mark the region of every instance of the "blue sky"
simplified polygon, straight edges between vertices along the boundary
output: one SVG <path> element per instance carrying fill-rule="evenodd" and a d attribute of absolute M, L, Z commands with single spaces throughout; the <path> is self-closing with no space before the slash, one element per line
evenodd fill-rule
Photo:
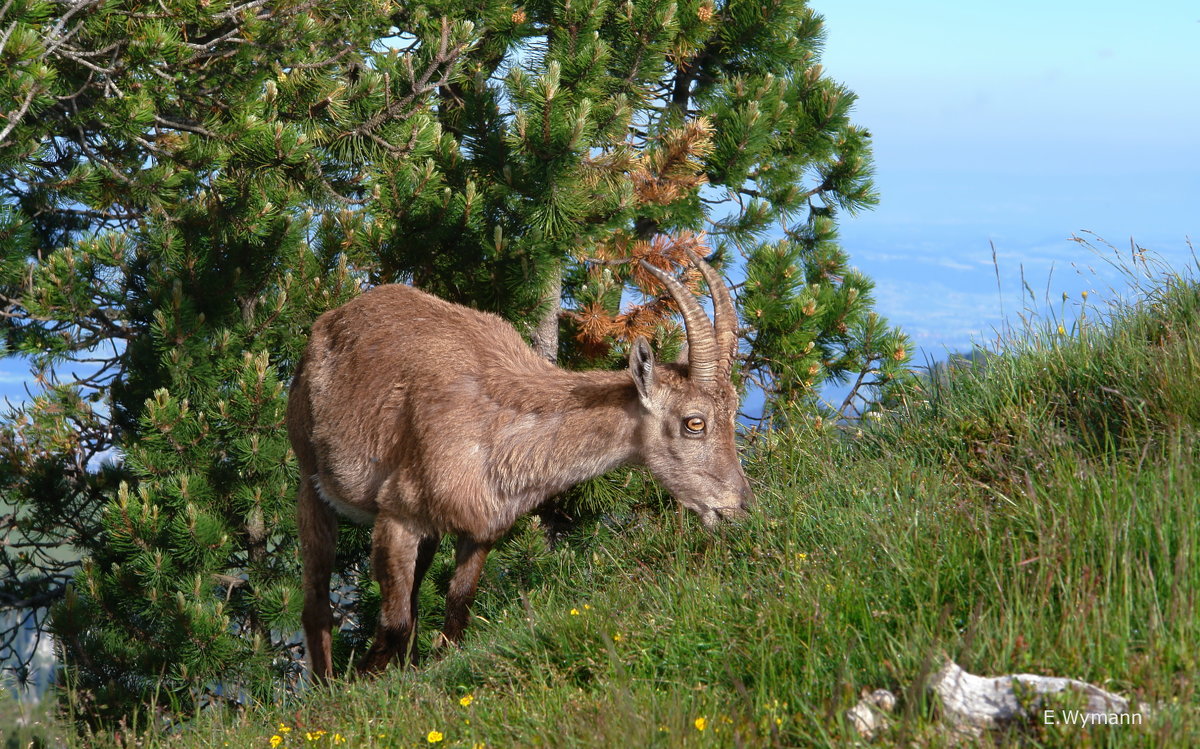
<path fill-rule="evenodd" d="M 826 18 L 826 42 L 822 60 L 828 74 L 859 94 L 854 120 L 873 132 L 880 203 L 875 210 L 842 219 L 842 241 L 854 264 L 875 280 L 879 311 L 911 334 L 925 355 L 936 357 L 991 339 L 1003 320 L 989 242 L 995 242 L 1006 313 L 1022 308 L 1020 271 L 1041 298 L 1048 287 L 1056 306 L 1064 291 L 1075 297 L 1084 289 L 1103 295 L 1119 278 L 1101 259 L 1067 238 L 1088 229 L 1127 252 L 1131 238 L 1181 269 L 1192 260 L 1186 240 L 1200 238 L 1200 3 L 1161 1 L 1134 6 L 1122 3 L 1044 2 L 972 3 L 811 0 L 809 5 Z"/>

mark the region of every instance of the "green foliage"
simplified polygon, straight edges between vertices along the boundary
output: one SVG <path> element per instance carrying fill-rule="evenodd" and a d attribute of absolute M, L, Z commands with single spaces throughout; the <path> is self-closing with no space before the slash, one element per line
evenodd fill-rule
<path fill-rule="evenodd" d="M 1073 336 L 1053 323 L 1009 344 L 1003 354 L 957 365 L 980 376 L 952 376 L 913 383 L 898 394 L 909 405 L 897 414 L 903 419 L 913 405 L 927 401 L 942 426 L 922 433 L 921 440 L 930 450 L 959 459 L 972 475 L 992 483 L 1023 483 L 1025 473 L 1039 472 L 1043 454 L 1068 446 L 1088 460 L 1113 452 L 1133 460 L 1146 451 L 1163 449 L 1177 430 L 1200 420 L 1200 401 L 1189 379 L 1197 357 L 1196 316 L 1200 306 L 1200 291 L 1195 283 L 1170 275 L 1134 307 L 1117 311 L 1106 321 L 1081 317 Z M 994 386 L 990 377 L 1010 384 L 1006 389 Z"/>
<path fill-rule="evenodd" d="M 852 415 L 886 399 L 908 363 L 911 343 L 874 313 L 869 281 L 852 271 L 836 240 L 834 216 L 874 205 L 869 134 L 849 121 L 854 94 L 825 75 L 817 61 L 822 37 L 821 19 L 802 3 L 670 3 L 648 0 L 636 3 L 533 4 L 518 9 L 492 2 L 478 10 L 484 38 L 467 53 L 462 80 L 442 90 L 438 106 L 441 140 L 425 161 L 396 162 L 397 171 L 381 175 L 376 223 L 382 280 L 403 277 L 446 298 L 492 309 L 530 329 L 558 311 L 558 299 L 545 296 L 562 279 L 563 305 L 585 314 L 563 319 L 564 343 L 538 347 L 567 361 L 594 367 L 615 362 L 584 322 L 603 310 L 609 322 L 621 312 L 623 297 L 644 290 L 635 283 L 633 259 L 656 255 L 653 239 L 704 230 L 727 260 L 740 251 L 755 286 L 746 285 L 738 304 L 746 325 L 744 375 L 768 393 L 768 419 L 779 423 L 814 412 L 821 383 L 856 379 L 851 400 L 832 415 Z M 670 164 L 685 165 L 694 159 L 701 179 L 671 185 Z M 677 138 L 678 128 L 701 119 L 711 128 L 711 138 Z M 782 245 L 765 240 L 778 227 L 789 237 Z M 806 312 L 807 295 L 817 297 L 821 312 Z M 650 190 L 639 184 L 645 178 L 673 189 Z M 803 277 L 811 290 L 792 287 Z"/>
<path fill-rule="evenodd" d="M 743 314 L 753 322 L 751 353 L 744 366 L 745 376 L 763 385 L 774 397 L 769 403 L 771 419 L 778 425 L 817 412 L 818 388 L 826 381 L 841 382 L 857 377 L 850 394 L 833 415 L 846 417 L 856 398 L 873 409 L 894 399 L 893 390 L 911 379 L 907 366 L 912 345 L 907 336 L 871 311 L 873 283 L 863 275 L 847 268 L 848 258 L 835 242 L 836 233 L 830 220 L 819 216 L 798 237 L 760 246 L 750 256 L 745 286 L 741 298 Z M 864 386 L 876 389 L 876 399 L 867 399 L 859 390 Z"/>

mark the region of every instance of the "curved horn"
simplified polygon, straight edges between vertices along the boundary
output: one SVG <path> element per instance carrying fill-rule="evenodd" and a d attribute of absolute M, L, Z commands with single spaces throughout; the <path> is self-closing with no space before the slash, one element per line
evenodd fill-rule
<path fill-rule="evenodd" d="M 699 382 L 709 382 L 714 380 L 718 364 L 717 338 L 707 316 L 693 295 L 676 279 L 670 274 L 643 260 L 639 260 L 642 266 L 662 282 L 680 309 L 684 319 L 688 350 L 689 378 Z"/>
<path fill-rule="evenodd" d="M 713 323 L 718 351 L 718 370 L 722 378 L 728 378 L 732 370 L 732 364 L 737 354 L 738 345 L 737 326 L 737 316 L 728 287 L 721 275 L 705 261 L 690 250 L 685 250 L 688 257 L 701 272 L 706 280 L 713 301 L 714 319 Z"/>

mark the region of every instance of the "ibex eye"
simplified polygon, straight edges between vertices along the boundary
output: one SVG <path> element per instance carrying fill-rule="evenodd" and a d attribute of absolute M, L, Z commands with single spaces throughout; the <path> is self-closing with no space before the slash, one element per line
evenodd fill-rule
<path fill-rule="evenodd" d="M 696 434 L 700 434 L 705 430 L 706 424 L 705 420 L 703 418 L 696 416 L 685 418 L 684 423 L 685 428 L 689 433 Z"/>

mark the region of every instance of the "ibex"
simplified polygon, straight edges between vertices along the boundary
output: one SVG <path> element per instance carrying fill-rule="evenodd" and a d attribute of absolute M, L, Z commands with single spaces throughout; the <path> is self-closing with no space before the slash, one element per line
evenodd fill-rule
<path fill-rule="evenodd" d="M 332 677 L 330 583 L 336 545 L 336 512 L 373 527 L 371 565 L 381 590 L 382 605 L 376 638 L 358 667 L 362 671 L 381 671 L 395 656 L 406 661 L 414 650 L 418 590 L 443 533 L 457 536 L 456 567 L 449 586 L 444 627 L 434 646 L 460 641 L 487 553 L 518 518 L 576 483 L 624 464 L 642 464 L 686 507 L 696 512 L 706 525 L 745 513 L 752 495 L 734 446 L 737 395 L 729 377 L 737 348 L 736 317 L 728 289 L 716 271 L 695 256 L 715 303 L 713 325 L 691 293 L 670 274 L 642 262 L 665 286 L 684 315 L 688 363 L 657 363 L 645 338 L 632 342 L 627 371 L 563 371 L 534 353 L 510 324 L 494 315 L 459 306 L 404 285 L 379 286 L 317 319 L 291 388 L 286 422 L 301 474 L 298 508 L 304 591 L 303 621 L 310 667 L 317 679 Z"/>

